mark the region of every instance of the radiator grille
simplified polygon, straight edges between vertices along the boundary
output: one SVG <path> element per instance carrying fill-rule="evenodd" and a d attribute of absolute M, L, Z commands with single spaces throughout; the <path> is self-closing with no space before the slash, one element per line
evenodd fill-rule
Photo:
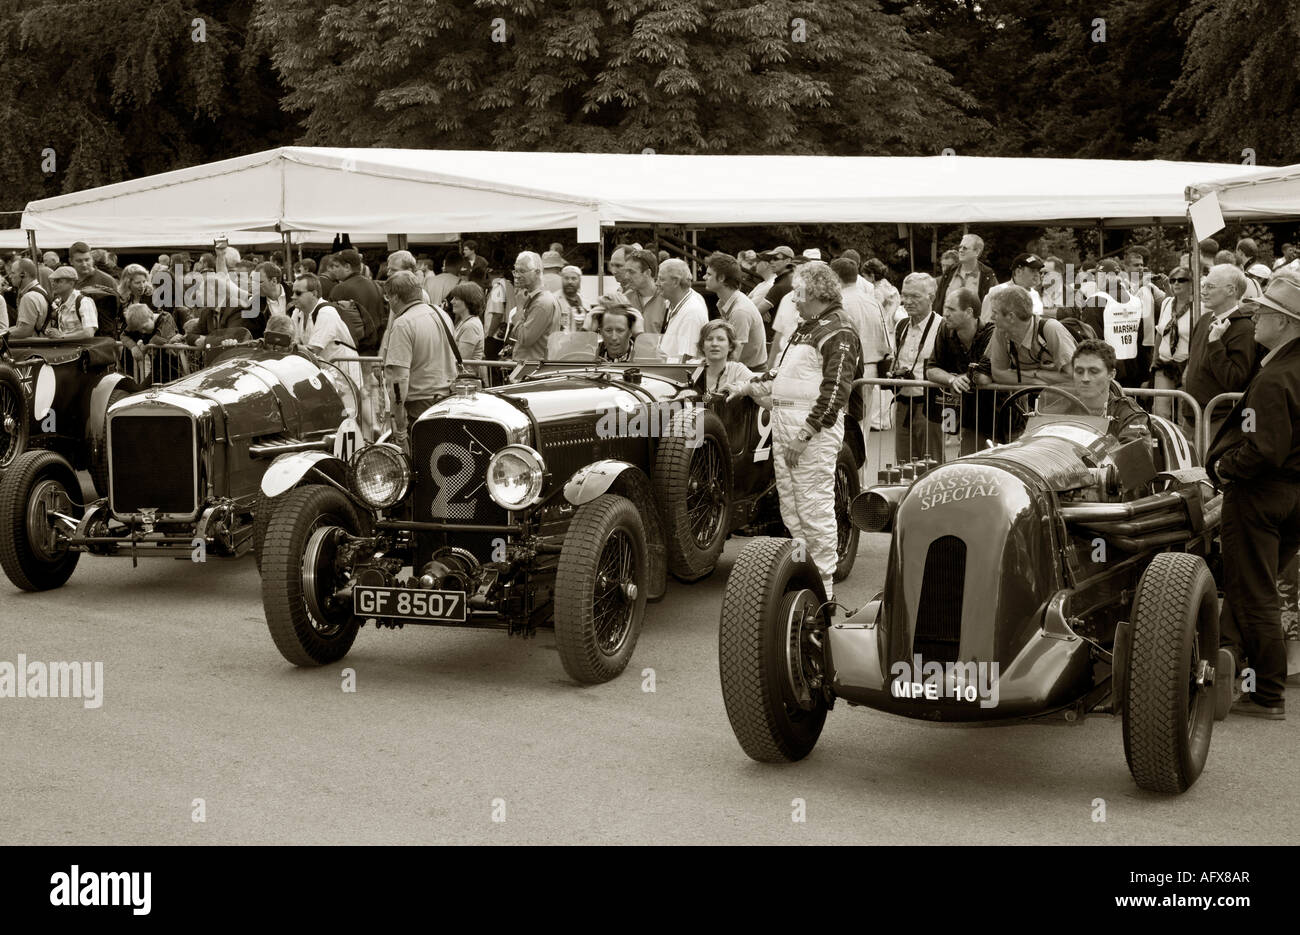
<path fill-rule="evenodd" d="M 195 468 L 196 449 L 193 422 L 188 416 L 145 416 L 119 415 L 110 418 L 108 431 L 112 478 L 110 504 L 113 512 L 120 514 L 136 513 L 145 508 L 162 513 L 190 515 L 197 511 Z"/>
<path fill-rule="evenodd" d="M 913 645 L 913 651 L 921 656 L 923 661 L 950 662 L 958 661 L 966 561 L 966 546 L 964 541 L 954 536 L 944 536 L 933 541 L 927 554 Z"/>
<path fill-rule="evenodd" d="M 498 525 L 508 522 L 507 512 L 490 500 L 486 485 L 489 458 L 508 443 L 506 429 L 497 423 L 474 420 L 448 419 L 430 419 L 414 425 L 412 438 L 415 520 L 420 521 Z"/>

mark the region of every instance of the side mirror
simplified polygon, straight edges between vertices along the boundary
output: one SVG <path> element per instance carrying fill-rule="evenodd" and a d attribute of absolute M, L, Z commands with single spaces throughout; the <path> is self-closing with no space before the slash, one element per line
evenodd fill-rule
<path fill-rule="evenodd" d="M 50 366 L 40 366 L 37 374 L 33 405 L 34 417 L 37 422 L 42 421 L 50 411 L 55 395 L 55 376 Z"/>

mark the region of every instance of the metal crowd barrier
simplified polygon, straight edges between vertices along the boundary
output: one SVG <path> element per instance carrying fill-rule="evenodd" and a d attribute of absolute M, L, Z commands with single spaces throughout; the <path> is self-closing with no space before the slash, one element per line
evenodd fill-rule
<path fill-rule="evenodd" d="M 998 425 L 993 424 L 997 407 L 1013 392 L 1025 389 L 1027 385 L 988 384 L 961 394 L 933 381 L 867 377 L 854 381 L 854 388 L 867 394 L 863 424 L 868 450 L 866 480 L 871 481 L 875 472 L 892 470 L 911 461 L 931 459 L 939 464 L 1017 438 L 1022 423 L 1016 414 L 1005 410 Z M 1146 388 L 1124 388 L 1123 394 L 1143 400 L 1149 399 L 1170 415 L 1164 416 L 1181 428 L 1190 443 L 1203 456 L 1206 446 L 1201 442 L 1203 415 L 1195 399 L 1184 391 Z"/>
<path fill-rule="evenodd" d="M 1203 452 L 1208 452 L 1215 433 L 1212 429 L 1214 424 L 1214 412 L 1225 403 L 1229 403 L 1228 409 L 1242 398 L 1244 394 L 1240 392 L 1231 392 L 1217 395 L 1209 400 L 1204 408 L 1204 418 L 1203 423 L 1204 429 Z"/>

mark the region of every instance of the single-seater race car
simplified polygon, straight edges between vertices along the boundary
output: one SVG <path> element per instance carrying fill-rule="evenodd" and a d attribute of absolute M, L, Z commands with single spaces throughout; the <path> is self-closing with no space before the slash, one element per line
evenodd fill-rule
<path fill-rule="evenodd" d="M 641 335 L 625 363 L 598 359 L 595 334 L 556 334 L 543 363 L 521 365 L 507 386 L 486 389 L 473 376 L 458 381 L 452 395 L 432 405 L 409 429 L 411 453 L 383 441 L 360 449 L 350 460 L 315 452 L 285 456 L 266 473 L 262 494 L 274 499 L 263 555 L 263 601 L 270 634 L 284 658 L 299 666 L 323 665 L 343 658 L 366 620 L 387 628 L 413 624 L 495 628 L 526 636 L 553 625 L 562 664 L 574 681 L 602 683 L 624 671 L 639 637 L 647 603 L 664 596 L 668 575 L 689 583 L 711 575 L 730 533 L 779 534 L 782 529 L 775 495 L 770 420 L 752 401 L 708 399 L 692 381 L 697 365 L 666 360 L 655 335 Z M 851 433 L 841 453 L 836 496 L 842 518 L 839 573 L 846 576 L 856 554 L 858 537 L 847 517 L 864 451 L 861 435 Z"/>
<path fill-rule="evenodd" d="M 1018 441 L 932 468 L 908 483 L 875 486 L 854 500 L 853 519 L 864 531 L 892 533 L 884 590 L 852 614 L 827 605 L 815 570 L 788 540 L 756 539 L 744 548 L 728 578 L 720 619 L 719 654 L 722 693 L 734 733 L 748 756 L 764 762 L 796 761 L 810 753 L 836 700 L 908 717 L 945 722 L 1015 722 L 1046 717 L 1076 721 L 1091 712 L 1122 716 L 1125 757 L 1140 787 L 1175 794 L 1192 786 L 1205 765 L 1215 716 L 1227 712 L 1222 696 L 1233 674 L 1223 672 L 1216 697 L 1218 653 L 1218 602 L 1214 576 L 1221 502 L 1178 428 L 1154 416 L 1147 427 L 1127 426 L 1116 436 L 1067 389 L 1034 387 L 1022 392 L 1044 394 Z"/>
<path fill-rule="evenodd" d="M 306 351 L 252 344 L 227 348 L 212 365 L 173 382 L 127 396 L 127 380 L 95 393 L 104 396 L 102 458 L 95 473 L 99 499 L 84 504 L 76 469 L 85 466 L 58 448 L 28 451 L 16 457 L 0 479 L 0 566 L 14 586 L 31 591 L 59 588 L 70 578 L 82 554 L 179 557 L 202 563 L 209 556 L 236 557 L 259 547 L 264 526 L 254 519 L 260 479 L 275 457 L 288 451 L 352 452 L 364 441 L 358 419 L 363 403 L 361 391 L 339 367 L 319 360 Z"/>

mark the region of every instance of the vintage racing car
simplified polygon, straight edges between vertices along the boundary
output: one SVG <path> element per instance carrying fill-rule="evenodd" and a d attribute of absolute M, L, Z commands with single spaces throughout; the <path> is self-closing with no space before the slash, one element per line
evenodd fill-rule
<path fill-rule="evenodd" d="M 328 664 L 347 654 L 362 623 L 399 627 L 407 623 L 499 628 L 523 636 L 552 625 L 567 674 L 583 684 L 609 681 L 625 668 L 639 636 L 647 602 L 664 595 L 668 574 L 688 583 L 710 575 L 731 532 L 782 534 L 771 462 L 770 421 L 751 400 L 709 401 L 691 384 L 695 365 L 669 362 L 659 353 L 656 336 L 641 336 L 631 362 L 616 364 L 595 360 L 595 335 L 554 335 L 548 362 L 520 367 L 508 385 L 485 390 L 475 377 L 459 379 L 453 394 L 430 407 L 410 428 L 411 456 L 385 442 L 364 447 L 348 460 L 317 452 L 284 456 L 265 474 L 263 494 L 275 498 L 263 554 L 263 602 L 270 634 L 285 659 L 302 666 Z M 836 488 L 841 518 L 839 575 L 847 574 L 856 554 L 858 535 L 847 517 L 865 450 L 854 425 L 841 452 Z"/>
<path fill-rule="evenodd" d="M 1156 417 L 1131 439 L 1116 435 L 1065 388 L 1021 390 L 1067 400 L 1066 406 L 1037 407 L 1019 440 L 923 471 L 908 483 L 876 486 L 859 495 L 852 509 L 860 529 L 892 533 L 884 591 L 847 617 L 826 605 L 818 576 L 788 542 L 763 537 L 748 544 L 730 571 L 720 619 L 719 653 L 722 694 L 734 733 L 747 755 L 764 762 L 795 761 L 810 753 L 836 700 L 914 718 L 953 722 L 1008 722 L 1053 716 L 1074 722 L 1090 712 L 1122 715 L 1125 757 L 1140 787 L 1174 793 L 1186 790 L 1203 771 L 1215 716 L 1226 711 L 1214 689 L 1218 656 L 1218 596 L 1210 565 L 1218 565 L 1216 535 L 1222 503 L 1178 428 Z M 1221 692 L 1233 675 L 1220 672 Z"/>
<path fill-rule="evenodd" d="M 75 469 L 83 465 L 61 449 L 29 451 L 17 457 L 0 480 L 0 565 L 12 583 L 26 591 L 57 588 L 69 579 L 83 551 L 98 555 L 171 556 L 203 561 L 210 555 L 237 556 L 256 546 L 262 527 L 253 521 L 259 482 L 274 458 L 287 451 L 351 451 L 360 445 L 359 390 L 340 369 L 303 351 L 254 345 L 229 348 L 226 358 L 179 380 L 124 397 L 129 384 L 122 379 L 96 395 L 112 406 L 102 415 L 103 460 L 96 486 L 102 498 L 84 505 Z"/>
<path fill-rule="evenodd" d="M 119 372 L 116 343 L 108 337 L 73 340 L 39 338 L 9 339 L 0 331 L 0 474 L 4 473 L 26 450 L 37 449 L 56 452 L 76 469 L 89 471 L 97 491 L 107 490 L 107 464 L 104 457 L 105 417 L 109 405 L 139 388 L 132 379 Z"/>

